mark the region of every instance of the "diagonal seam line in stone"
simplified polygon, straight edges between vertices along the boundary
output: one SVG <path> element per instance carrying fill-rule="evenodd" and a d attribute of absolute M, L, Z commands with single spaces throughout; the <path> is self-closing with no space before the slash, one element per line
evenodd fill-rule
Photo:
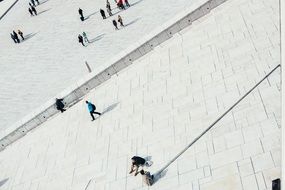
<path fill-rule="evenodd" d="M 157 176 L 159 176 L 161 173 L 163 171 L 177 159 L 185 152 L 204 135 L 217 123 L 228 113 L 238 104 L 246 97 L 257 87 L 266 79 L 278 68 L 282 66 L 279 64 L 273 69 L 263 78 L 255 85 L 246 93 L 235 103 L 229 108 L 217 119 L 205 130 L 197 137 L 188 145 L 180 152 L 171 160 L 163 167 L 154 174 Z"/>

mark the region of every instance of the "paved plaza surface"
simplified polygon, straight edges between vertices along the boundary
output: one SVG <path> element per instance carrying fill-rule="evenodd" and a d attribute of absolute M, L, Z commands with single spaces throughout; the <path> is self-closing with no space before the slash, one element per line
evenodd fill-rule
<path fill-rule="evenodd" d="M 229 0 L 205 16 L 128 67 L 97 88 L 93 90 L 80 101 L 62 114 L 56 115 L 5 149 L 0 154 L 0 190 L 97 190 L 132 189 L 143 190 L 147 189 L 208 190 L 271 190 L 271 181 L 281 176 L 281 81 L 280 68 L 274 72 L 208 132 L 167 168 L 153 186 L 147 187 L 142 182 L 140 174 L 135 177 L 129 174 L 130 158 L 135 155 L 151 158 L 153 165 L 145 169 L 153 173 L 157 172 L 240 98 L 276 66 L 280 63 L 279 9 L 277 0 Z M 104 113 L 92 123 L 84 100 L 94 102 L 99 112 Z"/>
<path fill-rule="evenodd" d="M 29 0 L 20 0 L 7 14 L 0 22 L 0 93 L 0 131 L 8 127 L 19 120 L 26 115 L 86 75 L 88 71 L 85 65 L 85 61 L 87 61 L 92 70 L 96 71 L 98 67 L 102 65 L 111 58 L 146 35 L 181 11 L 186 7 L 192 5 L 193 0 L 129 0 L 131 7 L 125 11 L 119 12 L 113 0 L 109 0 L 113 9 L 114 16 L 103 20 L 99 12 L 100 7 L 106 10 L 106 0 L 98 0 L 94 1 L 84 0 L 77 1 L 71 0 L 39 0 L 42 4 L 36 7 L 39 16 L 31 17 L 28 11 L 29 5 Z M 28 39 L 20 44 L 15 44 L 10 37 L 11 31 L 20 29 Z M 84 48 L 78 41 L 77 36 L 84 31 L 93 43 Z M 116 32 L 111 21 L 117 18 L 120 14 L 126 27 Z M 85 17 L 89 17 L 85 22 L 80 22 L 78 11 L 81 8 Z"/>

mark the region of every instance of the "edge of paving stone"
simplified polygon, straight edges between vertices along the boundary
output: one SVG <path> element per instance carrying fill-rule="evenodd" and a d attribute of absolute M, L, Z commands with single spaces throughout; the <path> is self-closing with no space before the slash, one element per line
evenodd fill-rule
<path fill-rule="evenodd" d="M 192 24 L 193 22 L 207 14 L 216 7 L 227 1 L 228 0 L 200 0 L 195 2 L 189 7 L 187 7 L 173 18 L 157 28 L 147 35 L 143 37 L 137 42 L 130 46 L 126 49 L 109 60 L 97 69 L 97 71 L 88 74 L 77 82 L 66 89 L 53 98 L 52 98 L 44 104 L 20 120 L 4 130 L 0 131 L 0 151 L 4 150 L 9 145 L 25 135 L 31 130 L 35 128 L 55 115 L 59 111 L 54 107 L 55 97 L 64 98 L 64 101 L 67 106 L 73 104 L 78 101 L 92 90 L 109 79 L 114 75 L 118 74 L 122 70 L 132 64 L 136 60 L 153 50 L 157 46 L 169 39 L 174 35 Z"/>
<path fill-rule="evenodd" d="M 15 0 L 12 4 L 13 5 L 9 5 L 11 6 L 0 16 L 0 20 L 10 11 L 19 0 Z"/>

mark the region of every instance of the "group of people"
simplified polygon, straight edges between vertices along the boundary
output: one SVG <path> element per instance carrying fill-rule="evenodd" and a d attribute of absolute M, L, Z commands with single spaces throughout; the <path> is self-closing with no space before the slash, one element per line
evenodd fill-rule
<path fill-rule="evenodd" d="M 95 119 L 94 114 L 96 114 L 100 116 L 102 114 L 99 112 L 94 111 L 96 110 L 96 106 L 92 103 L 88 101 L 86 101 L 87 107 L 88 110 L 90 114 L 92 119 L 91 121 L 94 121 Z M 66 112 L 66 109 L 64 109 L 65 106 L 63 102 L 63 99 L 60 99 L 56 98 L 55 103 L 57 110 L 61 111 L 62 114 L 65 110 Z"/>
<path fill-rule="evenodd" d="M 29 6 L 30 6 L 28 10 L 31 16 L 33 16 L 37 15 L 37 12 L 35 8 L 36 6 L 35 1 L 37 2 L 37 6 L 38 5 L 40 4 L 38 0 L 34 0 L 36 1 L 33 0 L 31 0 L 30 4 L 29 2 Z"/>
<path fill-rule="evenodd" d="M 25 38 L 24 39 L 23 32 L 19 30 L 18 29 L 18 34 L 13 30 L 12 34 L 11 32 L 10 35 L 12 40 L 16 43 L 20 43 L 20 39 L 19 39 L 18 35 L 21 36 L 23 42 Z"/>
<path fill-rule="evenodd" d="M 134 173 L 135 171 L 134 176 L 135 176 L 139 173 L 141 174 L 143 182 L 147 185 L 150 186 L 154 183 L 154 175 L 151 175 L 150 172 L 144 170 L 143 167 L 146 166 L 148 167 L 152 165 L 151 161 L 147 161 L 147 160 L 141 157 L 137 156 L 133 156 L 131 159 L 131 169 L 129 173 L 130 174 Z M 96 110 L 96 106 L 92 103 L 88 101 L 86 101 L 88 112 L 90 113 L 92 120 L 90 121 L 94 121 L 95 119 L 94 114 L 96 114 L 100 116 L 102 113 L 94 111 Z M 57 109 L 61 111 L 62 114 L 67 109 L 64 109 L 65 106 L 63 102 L 63 99 L 60 99 L 56 98 L 56 100 L 55 104 Z M 139 172 L 139 168 L 140 170 Z"/>
<path fill-rule="evenodd" d="M 119 9 L 125 9 L 125 7 L 130 7 L 128 0 L 124 0 L 124 3 L 123 0 L 115 0 L 115 2 L 117 5 Z M 89 43 L 89 41 L 85 32 L 83 32 L 82 36 L 80 33 L 78 36 L 78 42 L 84 46 L 86 46 L 85 43 Z M 121 27 L 124 27 L 123 20 L 121 16 L 119 14 L 116 22 L 115 18 L 112 22 L 115 28 L 115 30 L 119 30 L 117 21 L 118 22 L 119 22 Z M 109 1 L 107 0 L 106 3 L 106 8 L 108 13 L 110 17 L 113 16 L 112 9 Z M 79 7 L 78 12 L 80 16 L 80 20 L 83 21 L 85 20 L 85 18 L 83 14 L 83 10 L 80 8 Z M 100 13 L 103 19 L 105 19 L 107 18 L 104 10 L 102 9 L 100 9 Z"/>

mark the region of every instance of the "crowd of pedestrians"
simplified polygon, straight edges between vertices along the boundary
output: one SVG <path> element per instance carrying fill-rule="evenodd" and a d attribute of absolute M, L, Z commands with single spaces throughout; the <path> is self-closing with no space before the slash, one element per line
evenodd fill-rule
<path fill-rule="evenodd" d="M 120 10 L 124 10 L 129 7 L 130 7 L 128 0 L 114 0 L 117 6 Z M 118 14 L 118 18 L 112 20 L 112 23 L 115 28 L 115 30 L 119 30 L 118 24 L 117 22 L 121 23 L 120 24 L 120 27 L 124 27 L 123 20 L 121 16 L 119 15 Z M 78 42 L 83 45 L 81 46 L 86 46 L 86 43 L 90 43 L 86 36 L 79 34 L 78 37 Z M 111 17 L 113 16 L 111 5 L 109 1 L 110 0 L 106 0 L 106 10 L 110 18 Z M 86 20 L 86 19 L 83 14 L 83 10 L 80 8 L 78 9 L 79 17 L 82 22 Z M 101 16 L 103 20 L 107 19 L 106 12 L 101 8 L 99 11 Z"/>

